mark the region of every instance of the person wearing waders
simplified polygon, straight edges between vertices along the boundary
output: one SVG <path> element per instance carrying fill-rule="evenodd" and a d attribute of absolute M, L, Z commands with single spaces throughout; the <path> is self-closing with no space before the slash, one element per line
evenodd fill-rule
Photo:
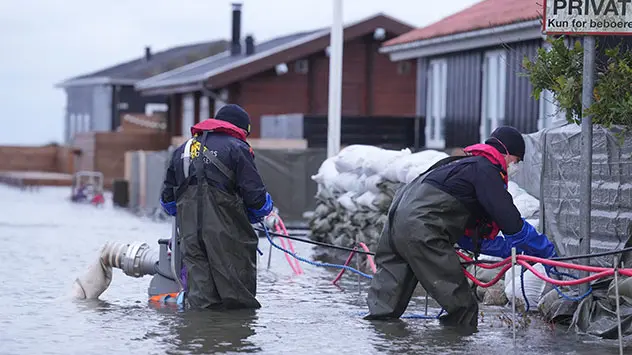
<path fill-rule="evenodd" d="M 517 252 L 544 258 L 557 256 L 553 245 L 546 236 L 537 232 L 535 228 L 522 218 L 507 189 L 508 181 L 508 168 L 513 169 L 515 164 L 524 159 L 525 145 L 522 135 L 514 128 L 505 126 L 496 129 L 484 143 L 470 146 L 464 149 L 466 156 L 448 157 L 438 162 L 427 171 L 400 189 L 395 196 L 388 212 L 388 218 L 380 237 L 375 257 L 377 271 L 372 280 L 367 299 L 369 313 L 364 319 L 386 319 L 399 318 L 406 309 L 418 282 L 426 291 L 448 313 L 440 318 L 441 324 L 476 328 L 478 324 L 478 303 L 464 275 L 460 260 L 454 250 L 455 243 L 467 250 L 504 258 L 510 256 L 512 247 L 516 247 Z M 497 236 L 500 230 L 504 236 Z"/>
<path fill-rule="evenodd" d="M 255 165 L 253 152 L 246 139 L 250 132 L 250 117 L 244 109 L 237 105 L 230 104 L 220 108 L 215 117 L 202 121 L 191 128 L 192 138 L 175 150 L 166 173 L 160 203 L 169 215 L 176 216 L 177 236 L 176 242 L 182 262 L 180 282 L 185 292 L 186 305 L 191 308 L 235 309 L 240 308 L 261 308 L 256 298 L 256 265 L 258 237 L 251 224 L 257 223 L 273 213 L 273 201 L 268 193 Z"/>

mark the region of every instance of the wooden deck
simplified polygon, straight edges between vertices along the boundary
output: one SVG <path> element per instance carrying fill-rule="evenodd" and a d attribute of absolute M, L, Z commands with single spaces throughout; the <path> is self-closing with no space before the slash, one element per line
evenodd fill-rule
<path fill-rule="evenodd" d="M 0 171 L 0 183 L 15 186 L 72 186 L 72 175 L 68 174 L 49 172 L 27 171 Z"/>

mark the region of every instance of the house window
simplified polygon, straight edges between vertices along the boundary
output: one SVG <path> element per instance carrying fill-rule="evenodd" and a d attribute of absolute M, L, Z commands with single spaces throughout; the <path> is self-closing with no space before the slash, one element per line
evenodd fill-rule
<path fill-rule="evenodd" d="M 397 63 L 397 73 L 400 75 L 406 75 L 410 73 L 411 69 L 411 63 L 408 61 L 402 61 Z"/>
<path fill-rule="evenodd" d="M 195 110 L 194 95 L 191 93 L 183 96 L 182 117 L 181 135 L 185 137 L 189 137 L 191 128 L 195 123 Z"/>
<path fill-rule="evenodd" d="M 199 116 L 199 121 L 207 120 L 210 116 L 209 105 L 209 98 L 206 96 L 202 96 L 200 97 Z"/>
<path fill-rule="evenodd" d="M 82 124 L 84 133 L 85 132 L 89 132 L 91 128 L 90 119 L 90 115 L 86 114 L 84 114 L 83 117 L 83 124 Z"/>
<path fill-rule="evenodd" d="M 496 50 L 485 53 L 483 68 L 483 82 L 482 105 L 480 132 L 481 141 L 483 141 L 504 121 L 505 111 L 506 71 L 507 73 L 506 56 L 506 50 Z"/>
<path fill-rule="evenodd" d="M 300 60 L 297 60 L 295 63 L 295 72 L 300 74 L 304 74 L 308 73 L 309 69 L 309 64 L 308 60 L 304 59 Z"/>
<path fill-rule="evenodd" d="M 426 124 L 425 128 L 426 144 L 427 148 L 437 149 L 441 149 L 445 148 L 445 122 L 447 98 L 447 59 L 437 59 L 430 61 L 428 70 L 427 87 Z"/>
<path fill-rule="evenodd" d="M 539 106 L 539 117 L 537 126 L 539 131 L 540 130 L 560 125 L 557 122 L 561 122 L 565 123 L 565 112 L 561 109 L 552 92 L 548 90 L 544 90 L 540 95 Z M 543 46 L 548 52 L 551 48 L 551 44 L 545 41 Z M 571 44 L 568 42 L 567 46 Z"/>
<path fill-rule="evenodd" d="M 76 118 L 75 114 L 70 114 L 69 119 L 69 138 L 72 139 L 74 138 L 76 127 Z"/>

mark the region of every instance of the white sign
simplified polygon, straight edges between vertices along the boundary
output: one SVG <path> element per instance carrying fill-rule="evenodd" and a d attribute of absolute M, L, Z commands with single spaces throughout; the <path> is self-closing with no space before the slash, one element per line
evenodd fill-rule
<path fill-rule="evenodd" d="M 543 32 L 547 34 L 575 34 L 604 35 L 632 35 L 632 0 L 544 0 Z"/>

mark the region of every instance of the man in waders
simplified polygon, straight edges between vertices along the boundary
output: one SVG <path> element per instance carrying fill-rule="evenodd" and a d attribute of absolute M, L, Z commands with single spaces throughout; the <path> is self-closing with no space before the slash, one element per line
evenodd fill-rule
<path fill-rule="evenodd" d="M 388 218 L 381 235 L 376 252 L 377 271 L 372 280 L 367 299 L 370 313 L 364 319 L 380 319 L 399 318 L 407 307 L 418 281 L 429 295 L 439 303 L 448 314 L 440 318 L 442 324 L 475 327 L 478 323 L 478 303 L 464 275 L 459 259 L 454 250 L 455 243 L 464 249 L 504 258 L 511 255 L 511 248 L 516 246 L 517 252 L 544 258 L 556 257 L 555 248 L 545 235 L 538 233 L 533 226 L 522 219 L 507 189 L 508 179 L 507 169 L 524 158 L 525 144 L 521 134 L 512 127 L 500 127 L 494 131 L 484 144 L 477 144 L 464 149 L 466 156 L 450 157 L 444 159 L 398 191 L 388 212 Z M 497 236 L 500 230 L 504 236 Z"/>
<path fill-rule="evenodd" d="M 253 152 L 246 139 L 250 131 L 250 117 L 240 106 L 231 104 L 220 108 L 215 117 L 199 123 L 191 128 L 192 138 L 175 150 L 166 173 L 160 203 L 169 215 L 176 216 L 177 238 L 176 242 L 182 261 L 181 283 L 185 292 L 187 306 L 194 308 L 232 309 L 237 308 L 260 308 L 260 304 L 256 299 L 256 258 L 258 237 L 251 225 L 261 221 L 272 212 L 273 202 L 255 166 Z"/>

